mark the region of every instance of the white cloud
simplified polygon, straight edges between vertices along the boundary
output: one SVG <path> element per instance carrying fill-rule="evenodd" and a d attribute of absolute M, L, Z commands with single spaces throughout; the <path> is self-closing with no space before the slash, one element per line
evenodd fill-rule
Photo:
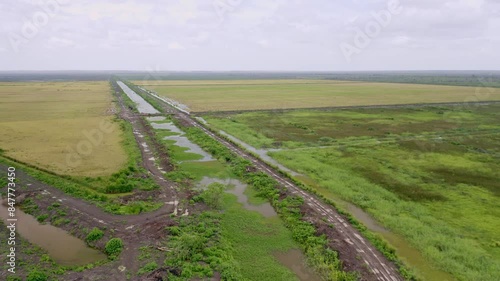
<path fill-rule="evenodd" d="M 256 43 L 262 47 L 269 47 L 270 45 L 269 41 L 265 39 L 260 39 L 262 40 L 256 41 L 258 42 Z"/>
<path fill-rule="evenodd" d="M 39 30 L 36 37 L 22 44 L 19 53 L 6 55 L 5 49 L 9 50 L 8 33 L 20 34 L 26 19 L 31 19 L 34 13 L 41 10 L 37 0 L 18 0 L 8 4 L 0 3 L 0 37 L 6 42 L 0 50 L 1 68 L 27 68 L 44 69 L 43 60 L 31 59 L 55 55 L 49 60 L 54 68 L 62 68 L 66 65 L 80 65 L 91 68 L 114 69 L 120 67 L 142 69 L 153 64 L 169 65 L 170 69 L 288 69 L 292 70 L 313 69 L 329 70 L 356 69 L 379 69 L 381 65 L 389 69 L 435 68 L 442 69 L 459 67 L 464 69 L 499 68 L 494 63 L 500 61 L 500 54 L 497 50 L 500 43 L 500 2 L 495 0 L 400 0 L 404 8 L 402 14 L 393 17 L 391 22 L 370 45 L 356 63 L 350 64 L 341 58 L 338 46 L 341 41 L 352 40 L 354 28 L 363 26 L 373 18 L 372 13 L 386 9 L 388 0 L 363 0 L 351 1 L 329 0 L 219 0 L 228 3 L 236 3 L 224 16 L 222 24 L 213 6 L 214 0 L 203 1 L 199 0 L 124 0 L 120 1 L 98 0 L 65 1 L 57 15 Z M 463 54 L 475 57 L 463 61 Z M 182 50 L 182 52 L 168 52 L 168 50 Z M 90 61 L 87 57 L 97 58 Z"/>
<path fill-rule="evenodd" d="M 168 49 L 173 50 L 181 50 L 185 49 L 184 46 L 177 42 L 172 42 L 167 45 Z"/>

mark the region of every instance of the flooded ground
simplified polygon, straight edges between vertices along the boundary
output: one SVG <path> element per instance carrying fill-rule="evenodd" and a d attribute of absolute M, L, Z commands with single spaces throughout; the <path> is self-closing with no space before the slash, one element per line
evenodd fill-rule
<path fill-rule="evenodd" d="M 81 240 L 71 235 L 62 229 L 49 225 L 40 224 L 33 216 L 26 214 L 19 209 L 16 209 L 16 218 L 17 216 L 16 230 L 19 235 L 30 242 L 46 250 L 51 258 L 61 265 L 74 266 L 79 266 L 107 259 L 106 255 L 96 250 L 89 247 Z M 2 219 L 7 225 L 8 211 L 3 201 L 0 205 L 0 212 L 2 215 Z"/>
<path fill-rule="evenodd" d="M 321 194 L 333 201 L 340 207 L 345 210 L 364 225 L 371 231 L 380 235 L 392 246 L 396 249 L 397 255 L 411 267 L 415 269 L 420 277 L 424 280 L 435 281 L 451 281 L 456 280 L 449 274 L 435 268 L 428 262 L 422 254 L 401 236 L 392 232 L 383 226 L 370 215 L 362 209 L 349 202 L 342 200 L 330 191 L 328 189 L 312 184 L 315 189 Z M 302 176 L 296 178 L 311 186 L 311 181 L 309 178 Z"/>
<path fill-rule="evenodd" d="M 311 268 L 307 266 L 305 258 L 303 254 L 300 250 L 296 249 L 292 249 L 286 252 L 278 252 L 273 255 L 279 260 L 279 262 L 288 268 L 296 275 L 299 280 L 304 281 L 320 281 L 322 280 Z"/>
<path fill-rule="evenodd" d="M 174 145 L 188 149 L 184 152 L 197 154 L 202 156 L 203 158 L 199 160 L 194 161 L 203 162 L 212 161 L 214 160 L 211 155 L 206 152 L 199 146 L 190 141 L 184 134 L 185 133 L 172 123 L 157 123 L 151 122 L 151 126 L 155 129 L 167 130 L 178 135 L 168 136 L 163 139 L 167 140 L 171 140 L 175 141 Z M 151 117 L 147 119 L 151 121 Z M 164 120 L 159 120 L 162 121 Z"/>
<path fill-rule="evenodd" d="M 166 117 L 162 116 L 153 116 L 149 117 L 146 117 L 147 120 L 151 122 L 158 122 L 166 120 Z"/>
<path fill-rule="evenodd" d="M 272 206 L 268 202 L 258 205 L 254 205 L 249 203 L 247 195 L 244 193 L 248 185 L 241 182 L 241 181 L 234 179 L 221 179 L 215 178 L 205 177 L 199 182 L 199 186 L 203 188 L 211 184 L 216 182 L 225 185 L 233 187 L 226 190 L 226 192 L 237 196 L 238 202 L 242 204 L 246 210 L 257 211 L 265 217 L 272 217 L 277 216 L 277 214 Z"/>
<path fill-rule="evenodd" d="M 220 130 L 219 133 L 224 136 L 228 138 L 233 142 L 243 147 L 247 150 L 253 153 L 258 155 L 263 161 L 267 163 L 277 167 L 282 170 L 294 176 L 299 175 L 299 174 L 293 171 L 282 165 L 272 158 L 266 153 L 274 151 L 279 151 L 279 149 L 258 149 L 248 144 L 229 134 L 222 130 Z"/>
<path fill-rule="evenodd" d="M 121 81 L 118 81 L 117 84 L 121 87 L 124 92 L 133 102 L 137 104 L 137 108 L 140 113 L 147 114 L 159 114 L 160 112 L 158 111 L 141 97 Z"/>

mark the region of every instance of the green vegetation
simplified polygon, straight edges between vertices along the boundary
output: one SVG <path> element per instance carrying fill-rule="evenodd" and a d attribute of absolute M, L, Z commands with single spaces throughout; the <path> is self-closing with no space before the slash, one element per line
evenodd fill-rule
<path fill-rule="evenodd" d="M 225 188 L 222 184 L 216 183 L 211 183 L 202 194 L 201 196 L 200 196 L 203 202 L 211 208 L 214 209 L 221 209 L 222 207 L 224 190 Z"/>
<path fill-rule="evenodd" d="M 28 275 L 26 280 L 29 281 L 44 281 L 48 280 L 48 275 L 43 272 L 36 269 L 34 270 L 32 270 Z"/>
<path fill-rule="evenodd" d="M 499 177 L 500 131 L 499 106 L 491 105 L 470 108 L 448 107 L 343 110 L 335 111 L 293 111 L 281 113 L 257 112 L 229 115 L 225 114 L 211 115 L 206 118 L 214 127 L 224 130 L 257 147 L 278 147 L 287 149 L 268 153 L 276 160 L 309 178 L 307 185 L 332 200 L 337 197 L 355 204 L 370 214 L 387 228 L 404 237 L 415 247 L 435 266 L 454 275 L 459 280 L 500 280 L 500 249 L 495 246 L 500 230 L 496 222 L 500 216 L 498 197 L 500 193 Z"/>
<path fill-rule="evenodd" d="M 105 251 L 108 255 L 110 259 L 114 259 L 122 252 L 123 248 L 123 243 L 121 239 L 119 238 L 112 238 L 106 243 L 105 247 Z"/>
<path fill-rule="evenodd" d="M 243 180 L 255 188 L 258 196 L 268 199 L 277 211 L 294 238 L 306 254 L 308 262 L 327 280 L 357 280 L 356 274 L 343 272 L 337 254 L 328 248 L 328 242 L 324 236 L 317 236 L 314 226 L 309 222 L 302 220 L 302 215 L 300 211 L 300 206 L 304 203 L 297 197 L 291 196 L 287 196 L 279 190 L 277 182 L 267 175 L 260 172 L 249 172 L 248 168 L 252 166 L 250 162 L 236 156 L 225 147 L 207 135 L 199 129 L 194 127 L 185 127 L 174 119 L 174 123 L 184 131 L 189 140 L 197 144 L 206 151 L 221 162 L 229 165 L 231 174 L 232 174 Z M 198 245 L 195 249 L 202 247 L 202 242 L 198 241 L 200 234 L 195 234 L 190 237 L 185 237 L 188 244 Z M 151 103 L 155 108 L 161 108 L 156 100 L 146 95 L 142 95 L 144 99 Z M 194 178 L 184 171 L 176 171 L 176 176 L 192 179 Z M 199 270 L 195 272 L 200 272 L 206 270 L 200 268 L 198 263 Z M 132 85 L 132 89 L 138 89 Z M 142 91 L 137 91 L 140 95 Z"/>
<path fill-rule="evenodd" d="M 182 268 L 180 278 L 173 276 L 169 276 L 169 280 L 184 280 L 196 277 L 212 277 L 214 270 L 221 273 L 222 280 L 241 280 L 237 265 L 232 256 L 227 254 L 230 252 L 230 245 L 221 237 L 218 222 L 220 219 L 220 214 L 211 212 L 202 212 L 204 213 L 179 218 L 178 225 L 169 228 L 169 239 L 166 244 L 173 249 L 167 256 L 164 265 Z"/>
<path fill-rule="evenodd" d="M 194 127 L 184 128 L 189 139 L 201 146 L 204 150 L 209 152 L 215 157 L 230 164 L 232 173 L 254 187 L 258 191 L 257 195 L 268 199 L 272 204 L 280 215 L 288 229 L 292 232 L 292 236 L 299 244 L 307 255 L 308 261 L 311 264 L 319 271 L 322 276 L 328 280 L 355 280 L 356 276 L 350 273 L 346 273 L 341 270 L 341 264 L 336 254 L 327 247 L 327 242 L 325 238 L 316 236 L 316 231 L 312 224 L 301 219 L 300 207 L 303 202 L 298 197 L 292 197 L 280 198 L 280 191 L 277 187 L 277 183 L 271 178 L 265 174 L 259 172 L 255 173 L 249 173 L 247 167 L 251 166 L 250 162 L 239 158 L 234 155 L 226 148 L 216 141 L 212 139 L 200 130 Z"/>
<path fill-rule="evenodd" d="M 187 105 L 193 112 L 249 110 L 328 107 L 341 106 L 425 103 L 450 102 L 463 102 L 472 96 L 479 101 L 490 100 L 500 100 L 500 94 L 483 89 L 479 96 L 476 92 L 476 88 L 470 87 L 406 84 L 319 80 L 295 79 L 297 80 L 263 80 L 189 81 L 164 80 L 150 81 L 137 81 L 136 83 L 156 92 L 160 95 L 173 99 Z"/>
<path fill-rule="evenodd" d="M 98 228 L 96 227 L 94 227 L 89 233 L 86 237 L 86 239 L 85 239 L 88 243 L 90 242 L 94 242 L 100 239 L 104 236 L 104 232 Z"/>
<path fill-rule="evenodd" d="M 95 187 L 99 181 L 103 181 L 102 177 L 93 179 L 92 178 L 78 179 L 68 176 L 60 176 L 44 170 L 37 168 L 25 163 L 15 162 L 5 157 L 0 156 L 0 163 L 4 164 L 8 166 L 13 166 L 17 169 L 21 169 L 31 176 L 49 185 L 60 189 L 70 195 L 87 200 L 104 209 L 105 211 L 116 214 L 137 214 L 144 212 L 153 211 L 161 207 L 162 203 L 142 201 L 136 201 L 125 204 L 121 203 L 119 199 L 116 195 L 111 195 L 103 193 L 97 191 Z M 30 207 L 25 207 L 24 209 L 28 214 L 36 215 L 29 211 Z M 150 179 L 142 179 L 146 183 L 153 181 Z M 140 182 L 139 177 L 136 181 Z"/>
<path fill-rule="evenodd" d="M 153 271 L 157 269 L 158 268 L 158 264 L 157 263 L 153 261 L 153 262 L 148 263 L 142 267 L 141 267 L 137 273 L 138 275 L 142 275 Z"/>

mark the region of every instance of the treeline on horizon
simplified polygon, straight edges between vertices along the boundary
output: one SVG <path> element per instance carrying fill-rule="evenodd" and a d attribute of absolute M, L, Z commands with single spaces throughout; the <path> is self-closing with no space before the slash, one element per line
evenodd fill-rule
<path fill-rule="evenodd" d="M 276 79 L 308 79 L 331 80 L 344 80 L 370 82 L 402 83 L 421 84 L 464 86 L 485 87 L 500 87 L 500 71 L 367 71 L 345 72 L 272 72 L 232 71 L 222 72 L 200 71 L 181 72 L 179 71 L 157 71 L 153 72 L 129 71 L 1 71 L 0 76 L 0 82 L 31 81 L 84 81 L 109 80 L 114 74 L 129 80 L 231 80 L 267 79 L 269 80 Z"/>

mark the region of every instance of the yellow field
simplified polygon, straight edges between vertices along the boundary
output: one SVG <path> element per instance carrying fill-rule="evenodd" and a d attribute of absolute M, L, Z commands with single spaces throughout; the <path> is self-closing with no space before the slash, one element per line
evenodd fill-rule
<path fill-rule="evenodd" d="M 500 91 L 477 87 L 449 86 L 414 84 L 382 83 L 323 80 L 297 80 L 199 80 L 195 81 L 185 80 L 178 80 L 134 81 L 134 83 L 155 91 L 159 94 L 176 100 L 186 105 L 194 112 L 207 111 L 250 110 L 267 109 L 300 108 L 371 105 L 384 105 L 424 103 L 460 102 L 500 100 Z"/>
<path fill-rule="evenodd" d="M 113 122 L 114 106 L 108 83 L 104 82 L 10 82 L 0 83 L 0 147 L 6 155 L 27 163 L 59 173 L 77 176 L 102 176 L 109 175 L 123 168 L 127 160 L 127 156 L 121 144 L 122 133 L 117 123 Z"/>

